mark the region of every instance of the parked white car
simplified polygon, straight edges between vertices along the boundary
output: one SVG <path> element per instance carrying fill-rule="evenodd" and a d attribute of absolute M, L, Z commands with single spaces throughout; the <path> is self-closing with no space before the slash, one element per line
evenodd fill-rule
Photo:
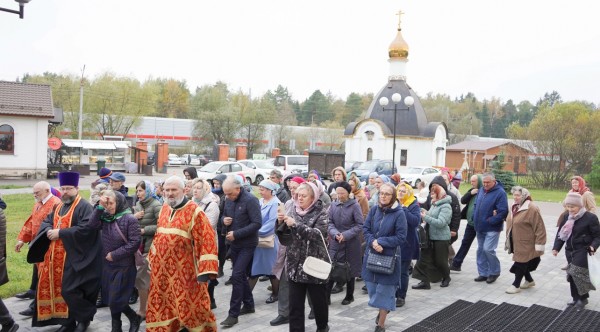
<path fill-rule="evenodd" d="M 202 167 L 197 169 L 198 177 L 206 180 L 210 182 L 215 176 L 219 174 L 232 175 L 243 173 L 247 181 L 254 183 L 256 179 L 255 171 L 252 169 L 238 162 L 222 161 L 214 161 L 216 162 L 211 162 Z"/>
<path fill-rule="evenodd" d="M 304 155 L 280 155 L 275 157 L 274 164 L 276 168 L 282 170 L 284 176 L 286 176 L 294 173 L 301 174 L 304 172 L 308 172 L 308 156 Z"/>
<path fill-rule="evenodd" d="M 428 184 L 431 183 L 432 179 L 436 176 L 441 175 L 441 171 L 439 169 L 432 167 L 424 167 L 418 166 L 416 167 L 409 167 L 403 170 L 400 170 L 400 175 L 401 173 L 402 180 L 408 182 L 412 187 L 416 187 L 419 182 L 424 181 Z"/>
<path fill-rule="evenodd" d="M 182 165 L 182 163 L 180 157 L 175 154 L 169 154 L 168 157 L 168 166 L 178 165 Z"/>
<path fill-rule="evenodd" d="M 239 160 L 238 162 L 254 170 L 256 175 L 254 184 L 258 185 L 262 181 L 269 178 L 271 171 L 276 168 L 273 164 L 273 159 L 267 159 L 265 160 Z"/>

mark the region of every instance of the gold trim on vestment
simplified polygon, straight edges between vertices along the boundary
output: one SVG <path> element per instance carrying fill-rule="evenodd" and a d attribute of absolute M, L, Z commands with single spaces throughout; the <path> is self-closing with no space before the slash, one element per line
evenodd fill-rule
<path fill-rule="evenodd" d="M 218 255 L 212 254 L 203 254 L 205 255 L 201 255 L 200 260 L 201 261 L 214 260 L 218 260 Z"/>
<path fill-rule="evenodd" d="M 146 328 L 154 328 L 167 326 L 171 324 L 173 322 L 180 319 L 178 317 L 174 317 L 174 318 L 168 320 L 156 322 L 146 322 Z M 206 322 L 201 325 L 197 327 L 190 327 L 184 326 L 190 331 L 203 331 L 206 327 L 210 326 L 216 328 L 216 322 Z"/>
<path fill-rule="evenodd" d="M 177 235 L 187 238 L 187 239 L 191 239 L 191 237 L 189 233 L 180 229 L 176 228 L 172 228 L 158 227 L 156 233 L 166 234 Z"/>

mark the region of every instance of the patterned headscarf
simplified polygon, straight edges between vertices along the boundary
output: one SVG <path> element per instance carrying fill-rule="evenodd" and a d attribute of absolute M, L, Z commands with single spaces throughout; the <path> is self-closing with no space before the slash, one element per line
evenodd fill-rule
<path fill-rule="evenodd" d="M 586 192 L 591 190 L 586 186 L 586 182 L 582 177 L 578 176 L 575 176 L 571 178 L 571 182 L 572 180 L 576 180 L 577 181 L 579 185 L 579 189 L 577 192 L 581 195 L 582 195 Z M 571 192 L 576 192 L 571 189 L 570 191 Z"/>

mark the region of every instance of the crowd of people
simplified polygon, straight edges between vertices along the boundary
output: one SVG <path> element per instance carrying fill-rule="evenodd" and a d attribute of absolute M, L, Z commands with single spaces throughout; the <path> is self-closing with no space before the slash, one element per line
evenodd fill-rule
<path fill-rule="evenodd" d="M 32 327 L 59 325 L 58 332 L 86 331 L 98 307 L 109 307 L 113 332 L 123 331 L 122 314 L 128 319 L 128 331 L 137 332 L 145 319 L 147 331 L 216 331 L 218 326 L 228 328 L 237 325 L 241 316 L 255 313 L 254 289 L 259 280 L 270 280 L 268 304 L 277 303 L 277 313 L 270 326 L 289 325 L 289 331 L 305 331 L 306 299 L 309 305 L 308 319 L 315 319 L 318 332 L 329 331 L 329 308 L 332 294 L 346 291 L 341 306 L 354 302 L 357 282 L 362 281 L 369 298 L 368 305 L 376 309 L 375 332 L 385 331 L 387 314 L 405 305 L 410 276 L 419 281 L 411 289 L 428 290 L 436 283 L 449 288 L 451 280 L 450 271 L 460 271 L 472 243 L 477 239 L 477 282 L 495 283 L 501 273 L 501 265 L 496 253 L 501 233 L 505 228 L 505 250 L 512 255 L 514 281 L 505 291 L 513 295 L 536 285 L 531 273 L 537 269 L 545 249 L 547 234 L 540 212 L 527 188 L 512 187 L 513 205 L 509 206 L 505 189 L 491 172 L 470 177 L 471 188 L 462 195 L 458 190 L 462 176 L 445 172 L 428 183 L 420 182 L 415 190 L 397 174 L 389 176 L 372 173 L 364 185 L 354 173 L 347 174 L 341 166 L 332 170 L 333 182 L 327 186 L 316 171 L 311 171 L 306 179 L 292 175 L 285 177 L 276 169 L 260 183 L 256 194 L 243 176 L 218 175 L 210 182 L 198 178 L 194 167 L 183 170 L 183 177 L 173 176 L 161 182 L 140 181 L 136 184 L 134 197 L 129 195 L 125 175 L 103 168 L 92 186 L 89 202 L 79 194 L 79 173 L 59 172 L 59 187 L 55 189 L 46 182 L 39 182 L 32 188 L 36 202 L 18 237 L 15 251 L 20 252 L 23 245 L 29 243 L 27 258 L 33 269 L 30 289 L 16 297 L 33 300 L 28 308 L 19 314 L 32 317 Z M 557 222 L 559 228 L 551 251 L 555 257 L 564 246 L 568 263 L 565 268 L 572 299 L 568 304 L 583 309 L 587 303 L 590 290 L 594 290 L 587 267 L 587 255 L 593 255 L 600 245 L 600 229 L 593 195 L 581 177 L 573 177 L 571 189 L 564 201 L 565 210 Z M 225 276 L 224 264 L 228 259 L 233 266 L 226 284 L 232 287 L 227 316 L 219 324 L 212 310 L 226 303 L 226 299 L 215 299 L 215 288 Z M 18 326 L 0 302 L 0 321 L 3 331 L 16 331 Z M 329 278 L 314 272 L 309 260 L 331 263 L 333 267 Z M 461 220 L 467 220 L 459 250 L 455 254 L 452 243 L 457 240 Z M 0 239 L 5 241 L 5 218 L 0 214 Z M 140 299 L 137 313 L 131 306 Z M 0 212 L 7 205 L 0 199 Z"/>

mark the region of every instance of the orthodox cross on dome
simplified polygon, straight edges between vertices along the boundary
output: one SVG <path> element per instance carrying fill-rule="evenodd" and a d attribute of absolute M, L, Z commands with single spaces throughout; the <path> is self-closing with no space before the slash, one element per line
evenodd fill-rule
<path fill-rule="evenodd" d="M 395 14 L 399 17 L 398 20 L 399 18 L 398 25 L 398 30 L 401 30 L 401 15 L 406 14 L 400 10 Z"/>

